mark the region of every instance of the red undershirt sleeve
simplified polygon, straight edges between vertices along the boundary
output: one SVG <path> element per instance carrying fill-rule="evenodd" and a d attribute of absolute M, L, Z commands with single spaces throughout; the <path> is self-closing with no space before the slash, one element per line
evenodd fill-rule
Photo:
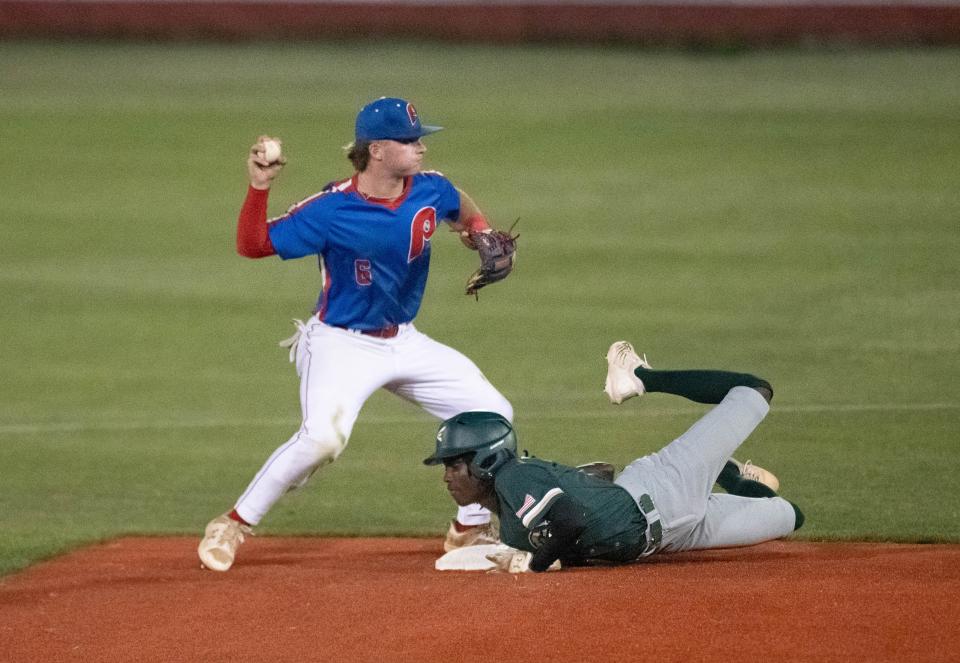
<path fill-rule="evenodd" d="M 260 258 L 277 254 L 269 237 L 267 221 L 267 203 L 269 190 L 262 190 L 249 186 L 248 191 L 239 215 L 237 229 L 237 251 L 242 256 L 250 258 Z"/>

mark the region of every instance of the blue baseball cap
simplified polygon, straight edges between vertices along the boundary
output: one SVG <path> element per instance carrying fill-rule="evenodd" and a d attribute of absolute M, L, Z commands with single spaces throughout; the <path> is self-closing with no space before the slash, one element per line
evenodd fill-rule
<path fill-rule="evenodd" d="M 414 141 L 426 135 L 440 131 L 443 127 L 422 125 L 416 109 L 410 102 L 399 98 L 382 97 L 362 107 L 357 116 L 355 128 L 355 139 L 367 141 L 381 140 Z"/>

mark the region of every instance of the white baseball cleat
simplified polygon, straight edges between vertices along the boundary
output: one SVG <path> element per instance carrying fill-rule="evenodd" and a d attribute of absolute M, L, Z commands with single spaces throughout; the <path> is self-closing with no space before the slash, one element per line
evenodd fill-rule
<path fill-rule="evenodd" d="M 205 534 L 198 547 L 198 555 L 203 566 L 214 571 L 224 572 L 230 569 L 235 559 L 237 549 L 244 541 L 246 535 L 253 535 L 252 528 L 234 520 L 225 514 L 214 519 L 206 526 Z"/>
<path fill-rule="evenodd" d="M 444 544 L 444 551 L 447 552 L 461 548 L 471 546 L 495 544 L 500 543 L 499 536 L 492 523 L 488 523 L 471 527 L 462 532 L 458 532 L 452 521 L 446 533 Z"/>
<path fill-rule="evenodd" d="M 642 382 L 634 373 L 635 369 L 639 367 L 650 369 L 645 356 L 641 357 L 635 351 L 632 345 L 626 341 L 617 341 L 611 345 L 606 356 L 608 367 L 604 391 L 613 404 L 619 404 L 635 396 L 639 396 L 646 392 Z"/>
<path fill-rule="evenodd" d="M 742 477 L 765 485 L 775 492 L 778 492 L 780 483 L 777 477 L 766 469 L 755 465 L 749 460 L 744 463 L 733 458 L 729 458 L 737 467 Z"/>

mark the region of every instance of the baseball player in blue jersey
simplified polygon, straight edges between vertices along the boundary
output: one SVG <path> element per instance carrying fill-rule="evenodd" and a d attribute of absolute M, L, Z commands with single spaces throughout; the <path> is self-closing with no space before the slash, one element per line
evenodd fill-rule
<path fill-rule="evenodd" d="M 464 412 L 444 421 L 439 428 L 434 452 L 424 463 L 445 465 L 444 478 L 450 493 L 460 505 L 477 501 L 499 514 L 502 545 L 487 557 L 497 569 L 511 572 L 544 571 L 552 567 L 633 562 L 655 553 L 750 545 L 782 537 L 803 525 L 804 516 L 795 505 L 775 493 L 780 482 L 766 470 L 730 459 L 734 452 L 766 415 L 773 392 L 768 382 L 753 375 L 713 370 L 685 371 L 655 371 L 628 343 L 622 340 L 609 347 L 606 392 L 614 404 L 648 392 L 668 393 L 716 406 L 678 438 L 659 451 L 631 462 L 615 480 L 598 478 L 580 469 L 516 454 L 517 440 L 511 423 L 495 412 Z M 727 493 L 712 493 L 713 483 L 719 483 Z"/>
<path fill-rule="evenodd" d="M 301 426 L 288 441 L 275 450 L 237 501 L 233 510 L 210 521 L 197 550 L 204 567 L 223 572 L 232 566 L 239 545 L 283 494 L 306 483 L 312 474 L 342 453 L 363 403 L 380 387 L 416 403 L 441 420 L 467 410 L 489 410 L 510 421 L 513 408 L 466 356 L 420 333 L 413 325 L 425 289 L 431 252 L 431 237 L 443 221 L 472 249 L 494 232 L 474 202 L 440 173 L 420 170 L 426 149 L 421 139 L 441 128 L 423 125 L 414 106 L 401 98 L 381 98 L 363 107 L 356 118 L 355 140 L 347 154 L 357 172 L 292 206 L 286 214 L 267 222 L 267 197 L 272 182 L 285 162 L 274 139 L 262 135 L 247 157 L 249 188 L 238 220 L 237 252 L 252 259 L 275 255 L 285 260 L 318 255 L 322 284 L 314 315 L 305 323 L 297 321 L 297 334 L 288 341 L 300 380 Z M 445 549 L 493 540 L 489 511 L 477 505 L 462 505 L 446 536 Z M 512 267 L 512 250 L 498 262 L 496 279 L 504 277 Z"/>

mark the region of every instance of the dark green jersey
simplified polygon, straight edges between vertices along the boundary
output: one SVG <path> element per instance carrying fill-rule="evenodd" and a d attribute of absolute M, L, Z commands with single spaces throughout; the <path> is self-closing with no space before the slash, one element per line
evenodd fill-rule
<path fill-rule="evenodd" d="M 553 503 L 562 495 L 568 495 L 582 510 L 586 527 L 572 550 L 565 552 L 561 559 L 567 561 L 598 559 L 624 561 L 636 558 L 643 546 L 645 521 L 635 501 L 627 491 L 618 485 L 586 474 L 572 467 L 533 458 L 519 458 L 507 462 L 495 475 L 495 488 L 499 509 L 501 540 L 506 544 L 522 550 L 533 552 L 540 546 L 540 537 L 549 525 L 548 514 Z"/>

